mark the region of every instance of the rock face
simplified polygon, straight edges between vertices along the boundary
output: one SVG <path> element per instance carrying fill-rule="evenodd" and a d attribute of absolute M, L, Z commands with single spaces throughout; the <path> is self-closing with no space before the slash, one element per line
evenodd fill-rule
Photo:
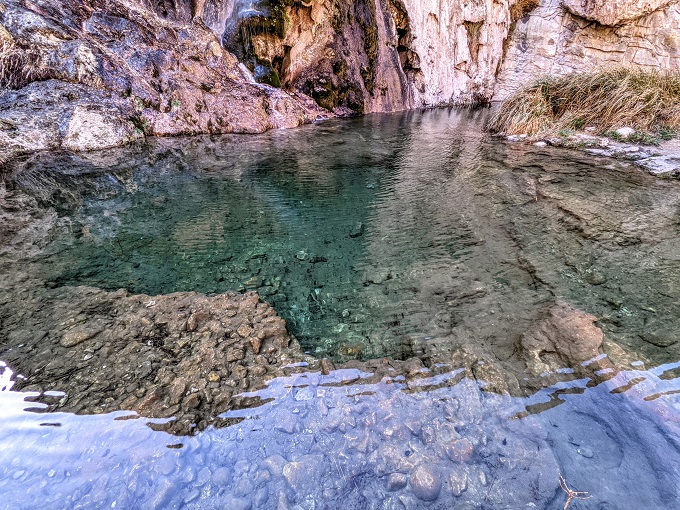
<path fill-rule="evenodd" d="M 144 136 L 131 120 L 133 113 L 129 103 L 108 91 L 93 89 L 81 84 L 67 83 L 56 79 L 40 82 L 34 82 L 19 90 L 8 91 L 0 99 L 0 124 L 3 128 L 0 132 L 0 147 L 6 155 L 15 151 L 31 151 L 63 147 L 70 150 L 83 151 L 123 145 Z M 40 111 L 40 115 L 36 115 L 36 110 Z"/>
<path fill-rule="evenodd" d="M 502 100 L 519 87 L 545 74 L 558 75 L 604 66 L 623 65 L 652 70 L 680 70 L 680 4 L 676 1 L 622 1 L 611 2 L 588 0 L 542 0 L 539 7 L 518 22 L 509 42 L 506 56 L 499 75 L 494 99 Z"/>
<path fill-rule="evenodd" d="M 156 0 L 40 0 L 33 2 L 6 0 L 0 8 L 0 162 L 18 154 L 43 149 L 89 150 L 125 144 L 148 135 L 176 135 L 206 133 L 255 132 L 297 125 L 330 116 L 482 102 L 502 98 L 527 81 L 543 73 L 561 74 L 591 66 L 622 64 L 662 69 L 680 68 L 680 5 L 677 1 L 659 0 L 605 2 L 601 0 L 473 0 L 464 3 L 452 0 L 211 0 L 164 2 Z"/>
<path fill-rule="evenodd" d="M 60 2 L 48 0 L 32 3 L 11 0 L 0 5 L 0 65 L 4 71 L 0 87 L 7 89 L 0 96 L 0 154 L 6 159 L 15 154 L 43 149 L 88 150 L 120 145 L 145 135 L 168 135 L 240 132 L 252 133 L 274 128 L 292 127 L 314 120 L 324 114 L 310 99 L 292 95 L 270 86 L 254 83 L 233 55 L 223 49 L 214 33 L 201 22 L 183 23 L 161 17 L 140 5 L 113 0 Z M 175 17 L 181 20 L 187 13 Z"/>
<path fill-rule="evenodd" d="M 410 32 L 409 51 L 415 55 L 419 76 L 414 77 L 410 86 L 415 107 L 488 101 L 493 94 L 496 71 L 503 57 L 503 46 L 511 26 L 511 8 L 516 2 L 512 0 L 493 2 L 478 0 L 467 2 L 428 0 L 405 0 L 404 4 L 410 20 Z"/>
<path fill-rule="evenodd" d="M 341 113 L 344 109 L 360 112 L 386 111 L 486 101 L 491 98 L 497 70 L 503 56 L 503 46 L 513 21 L 522 11 L 515 8 L 516 1 L 487 2 L 480 0 L 465 2 L 430 0 L 356 0 L 348 2 L 324 0 L 296 3 L 287 9 L 288 17 L 284 29 L 262 29 L 264 17 L 281 3 L 271 0 L 255 2 L 262 15 L 239 18 L 237 9 L 225 28 L 224 44 L 265 80 L 274 72 L 283 85 L 313 96 L 324 107 Z"/>
<path fill-rule="evenodd" d="M 615 1 L 599 0 L 563 0 L 563 6 L 571 13 L 577 16 L 590 20 L 595 21 L 602 25 L 611 26 L 617 25 L 623 22 L 631 21 L 674 3 L 677 0 L 619 0 Z"/>

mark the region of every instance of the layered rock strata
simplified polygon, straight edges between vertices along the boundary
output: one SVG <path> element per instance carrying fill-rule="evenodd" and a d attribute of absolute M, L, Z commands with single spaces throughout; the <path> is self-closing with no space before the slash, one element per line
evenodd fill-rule
<path fill-rule="evenodd" d="M 676 1 L 610 2 L 559 0 L 542 0 L 539 7 L 526 16 L 519 20 L 509 41 L 507 52 L 499 75 L 494 99 L 501 100 L 523 85 L 532 81 L 543 75 L 563 75 L 568 73 L 620 65 L 652 70 L 680 70 L 680 4 Z"/>

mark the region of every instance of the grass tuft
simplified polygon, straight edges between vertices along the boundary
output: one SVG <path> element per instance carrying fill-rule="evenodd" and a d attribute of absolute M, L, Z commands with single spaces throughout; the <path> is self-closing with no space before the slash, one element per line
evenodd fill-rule
<path fill-rule="evenodd" d="M 517 92 L 504 102 L 488 123 L 489 131 L 510 135 L 515 134 L 525 134 L 529 136 L 548 136 L 567 130 L 579 130 L 586 126 L 591 126 L 601 133 L 610 133 L 622 127 L 631 127 L 640 133 L 638 137 L 668 139 L 680 130 L 680 73 L 667 71 L 651 72 L 620 67 L 600 70 L 595 72 L 575 73 L 560 77 L 543 77 L 533 84 Z"/>
<path fill-rule="evenodd" d="M 533 10 L 540 4 L 539 0 L 517 0 L 510 8 L 511 21 L 514 23 L 521 19 L 528 14 Z"/>

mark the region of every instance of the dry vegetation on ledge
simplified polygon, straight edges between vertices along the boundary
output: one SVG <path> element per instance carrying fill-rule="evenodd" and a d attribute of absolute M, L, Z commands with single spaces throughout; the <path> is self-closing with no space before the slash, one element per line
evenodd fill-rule
<path fill-rule="evenodd" d="M 517 92 L 502 104 L 488 124 L 489 131 L 511 135 L 525 134 L 531 137 L 552 135 L 564 130 L 580 130 L 587 126 L 591 126 L 604 135 L 622 127 L 631 127 L 641 133 L 668 138 L 680 130 L 680 74 L 676 72 L 654 72 L 624 68 L 613 68 L 585 73 L 575 73 L 560 77 L 543 77 L 533 84 Z"/>

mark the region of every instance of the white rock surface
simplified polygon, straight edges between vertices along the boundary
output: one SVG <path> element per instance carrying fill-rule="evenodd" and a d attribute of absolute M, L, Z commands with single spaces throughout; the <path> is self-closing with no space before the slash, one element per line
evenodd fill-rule
<path fill-rule="evenodd" d="M 672 2 L 662 2 L 618 0 L 614 2 L 587 0 L 541 0 L 539 7 L 518 22 L 512 36 L 498 78 L 494 99 L 501 100 L 509 96 L 513 91 L 543 75 L 559 75 L 606 66 L 623 65 L 648 69 L 680 69 L 680 3 L 676 0 Z M 620 19 L 632 19 L 614 27 L 606 26 L 575 15 L 564 8 L 563 1 L 570 4 L 589 5 L 611 4 L 604 12 L 615 11 Z M 657 3 L 661 8 L 646 15 L 640 14 L 649 11 L 638 6 Z"/>
<path fill-rule="evenodd" d="M 584 18 L 590 20 L 596 21 L 602 25 L 613 26 L 624 22 L 633 20 L 667 6 L 678 1 L 676 0 L 563 0 L 563 4 L 566 9 L 573 14 Z"/>
<path fill-rule="evenodd" d="M 471 0 L 467 2 L 448 0 L 404 0 L 404 4 L 409 15 L 411 32 L 413 36 L 411 48 L 419 57 L 423 83 L 411 83 L 411 93 L 415 107 L 460 103 L 477 98 L 491 98 L 495 81 L 495 75 L 503 55 L 503 45 L 510 27 L 510 6 L 515 0 Z"/>
<path fill-rule="evenodd" d="M 668 177 L 673 177 L 680 178 L 680 154 L 672 154 L 661 156 L 648 158 L 636 161 L 636 163 L 644 168 L 653 175 Z"/>
<path fill-rule="evenodd" d="M 637 132 L 633 128 L 629 127 L 623 127 L 618 129 L 614 132 L 619 136 L 624 138 L 628 138 Z"/>

